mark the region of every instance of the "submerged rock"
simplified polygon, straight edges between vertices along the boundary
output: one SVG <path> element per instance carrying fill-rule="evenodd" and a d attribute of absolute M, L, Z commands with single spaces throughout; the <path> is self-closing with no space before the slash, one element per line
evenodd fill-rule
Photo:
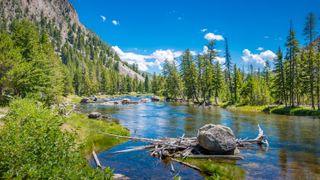
<path fill-rule="evenodd" d="M 208 124 L 199 129 L 197 139 L 200 146 L 204 149 L 211 153 L 216 154 L 234 154 L 234 150 L 236 149 L 236 140 L 232 130 L 228 127 L 220 125 Z"/>
<path fill-rule="evenodd" d="M 94 119 L 98 119 L 101 118 L 102 114 L 101 116 L 101 113 L 97 112 L 91 112 L 88 116 L 88 118 Z"/>
<path fill-rule="evenodd" d="M 120 174 L 114 174 L 113 177 L 114 180 L 129 180 L 130 178 L 124 175 Z"/>

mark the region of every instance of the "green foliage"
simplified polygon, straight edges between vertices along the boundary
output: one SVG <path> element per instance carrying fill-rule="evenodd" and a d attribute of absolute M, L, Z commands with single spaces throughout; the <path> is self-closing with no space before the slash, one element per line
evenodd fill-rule
<path fill-rule="evenodd" d="M 79 152 L 79 148 L 75 142 L 74 135 L 68 132 L 61 131 L 60 126 L 63 121 L 62 117 L 57 115 L 51 110 L 47 109 L 40 104 L 28 99 L 13 101 L 10 105 L 10 111 L 4 121 L 5 123 L 0 132 L 0 139 L 1 143 L 0 150 L 0 178 L 33 179 L 80 179 L 84 178 L 95 179 L 111 179 L 111 173 L 105 174 L 89 167 L 86 161 Z"/>
<path fill-rule="evenodd" d="M 86 155 L 90 154 L 94 148 L 95 151 L 99 151 L 107 149 L 111 147 L 125 141 L 122 139 L 118 139 L 113 137 L 109 137 L 99 133 L 104 132 L 121 135 L 127 136 L 129 134 L 128 130 L 124 128 L 120 125 L 115 123 L 108 122 L 88 119 L 87 116 L 80 114 L 74 114 L 66 119 L 66 123 L 64 124 L 64 128 L 69 131 L 74 130 L 76 131 L 78 138 L 77 140 L 83 145 L 81 152 Z"/>
<path fill-rule="evenodd" d="M 245 170 L 240 167 L 239 166 L 226 163 L 212 161 L 210 160 L 205 160 L 193 159 L 189 158 L 184 160 L 185 161 L 200 168 L 202 172 L 206 174 L 207 175 L 206 179 L 210 180 L 222 179 L 220 180 L 239 179 L 245 179 Z"/>
<path fill-rule="evenodd" d="M 279 114 L 283 115 L 287 115 L 304 116 L 320 116 L 320 111 L 318 110 L 314 110 L 310 108 L 302 107 L 297 107 L 291 108 L 293 107 L 278 106 L 280 107 L 276 107 L 272 109 L 271 108 L 271 113 Z"/>
<path fill-rule="evenodd" d="M 12 27 L 13 31 L 12 36 L 8 33 L 3 33 L 0 36 L 3 48 L 0 48 L 0 54 L 2 54 L 0 61 L 4 66 L 0 71 L 1 93 L 0 95 L 3 103 L 8 102 L 3 99 L 9 96 L 32 97 L 46 103 L 48 106 L 52 103 L 57 102 L 62 93 L 63 82 L 62 79 L 63 76 L 62 71 L 62 66 L 57 56 L 56 56 L 46 33 L 39 34 L 37 28 L 31 23 L 27 21 L 22 21 L 20 22 L 15 22 Z"/>
<path fill-rule="evenodd" d="M 163 69 L 163 73 L 166 83 L 164 95 L 165 93 L 166 97 L 176 99 L 180 97 L 181 97 L 182 91 L 182 82 L 176 66 L 175 62 L 170 62 L 166 60 Z"/>

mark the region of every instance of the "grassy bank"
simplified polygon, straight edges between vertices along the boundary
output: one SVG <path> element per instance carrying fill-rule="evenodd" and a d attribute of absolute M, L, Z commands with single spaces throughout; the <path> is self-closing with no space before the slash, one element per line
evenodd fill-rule
<path fill-rule="evenodd" d="M 206 179 L 210 179 L 208 180 L 215 179 L 227 180 L 232 179 L 245 179 L 245 170 L 244 170 L 240 167 L 234 164 L 229 163 L 225 163 L 216 161 L 200 159 L 194 159 L 189 158 L 182 160 L 185 162 L 191 164 L 200 168 L 202 173 L 207 176 Z"/>
<path fill-rule="evenodd" d="M 265 105 L 261 106 L 257 106 L 241 105 L 227 105 L 229 106 L 224 106 L 225 109 L 232 111 L 250 112 L 268 112 L 269 106 Z"/>
<path fill-rule="evenodd" d="M 117 144 L 124 142 L 124 140 L 106 136 L 99 132 L 104 132 L 121 135 L 129 135 L 129 131 L 120 125 L 115 123 L 103 121 L 104 120 L 96 120 L 88 119 L 86 115 L 80 114 L 72 114 L 70 117 L 66 118 L 66 122 L 62 126 L 63 130 L 71 131 L 75 131 L 76 133 L 78 143 L 83 145 L 82 149 L 82 153 L 84 153 L 87 157 L 91 153 L 93 149 L 98 152 L 109 148 Z"/>
<path fill-rule="evenodd" d="M 222 104 L 221 107 L 231 111 L 248 112 L 263 112 L 276 114 L 294 116 L 320 116 L 320 111 L 318 110 L 313 110 L 312 108 L 308 107 L 290 107 L 271 105 L 252 106 L 248 105 L 232 105 Z"/>
<path fill-rule="evenodd" d="M 312 108 L 304 107 L 290 107 L 278 106 L 276 107 L 271 109 L 270 112 L 276 114 L 286 115 L 303 116 L 316 116 L 320 117 L 320 111 L 318 110 L 313 110 Z"/>

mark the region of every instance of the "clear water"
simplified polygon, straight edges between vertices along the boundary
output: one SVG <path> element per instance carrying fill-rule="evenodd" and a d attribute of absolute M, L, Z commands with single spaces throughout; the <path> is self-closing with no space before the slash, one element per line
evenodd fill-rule
<path fill-rule="evenodd" d="M 179 105 L 162 102 L 158 103 L 150 103 L 134 105 L 102 106 L 95 104 L 82 105 L 81 110 L 85 112 L 95 111 L 112 114 L 119 122 L 130 130 L 132 136 L 152 138 L 169 137 L 178 137 L 184 134 L 187 136 L 195 136 L 198 128 L 208 123 L 221 124 L 230 127 L 234 132 L 237 138 L 255 138 L 258 133 L 257 125 L 260 124 L 268 138 L 270 145 L 268 151 L 255 147 L 248 150 L 242 150 L 241 152 L 245 159 L 235 163 L 246 171 L 246 179 L 320 179 L 320 119 L 308 117 L 298 117 L 266 114 L 262 113 L 248 113 L 230 112 L 220 108 L 205 109 L 194 106 Z M 170 171 L 171 167 L 169 163 L 150 156 L 148 151 L 139 151 L 117 154 L 113 152 L 141 145 L 144 143 L 128 141 L 98 154 L 102 164 L 111 167 L 115 173 L 119 173 L 124 174 L 132 179 L 172 179 L 177 173 L 184 179 L 204 179 L 204 176 L 194 170 L 175 163 L 174 166 L 177 172 L 173 173 Z M 134 100 L 138 100 L 141 98 L 135 97 L 124 97 Z M 90 163 L 94 166 L 94 162 Z"/>

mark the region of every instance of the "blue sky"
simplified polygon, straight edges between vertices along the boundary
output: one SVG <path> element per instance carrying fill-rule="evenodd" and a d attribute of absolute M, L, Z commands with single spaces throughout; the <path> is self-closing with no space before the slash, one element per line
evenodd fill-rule
<path fill-rule="evenodd" d="M 188 48 L 196 54 L 203 52 L 204 46 L 207 42 L 205 35 L 210 38 L 217 39 L 216 46 L 220 56 L 217 60 L 223 62 L 224 45 L 225 41 L 220 39 L 227 36 L 229 43 L 233 62 L 237 63 L 238 67 L 247 66 L 252 63 L 258 66 L 262 66 L 264 61 L 273 57 L 275 52 L 279 46 L 283 47 L 288 31 L 289 25 L 289 21 L 293 20 L 294 26 L 301 44 L 305 44 L 302 35 L 302 31 L 306 15 L 311 11 L 320 16 L 320 0 L 160 0 L 70 0 L 79 15 L 80 21 L 90 29 L 99 35 L 105 41 L 113 47 L 123 59 L 131 63 L 138 63 L 141 70 L 145 70 L 151 72 L 161 70 L 161 63 L 166 59 L 173 60 L 174 57 L 179 57 L 184 50 Z"/>

